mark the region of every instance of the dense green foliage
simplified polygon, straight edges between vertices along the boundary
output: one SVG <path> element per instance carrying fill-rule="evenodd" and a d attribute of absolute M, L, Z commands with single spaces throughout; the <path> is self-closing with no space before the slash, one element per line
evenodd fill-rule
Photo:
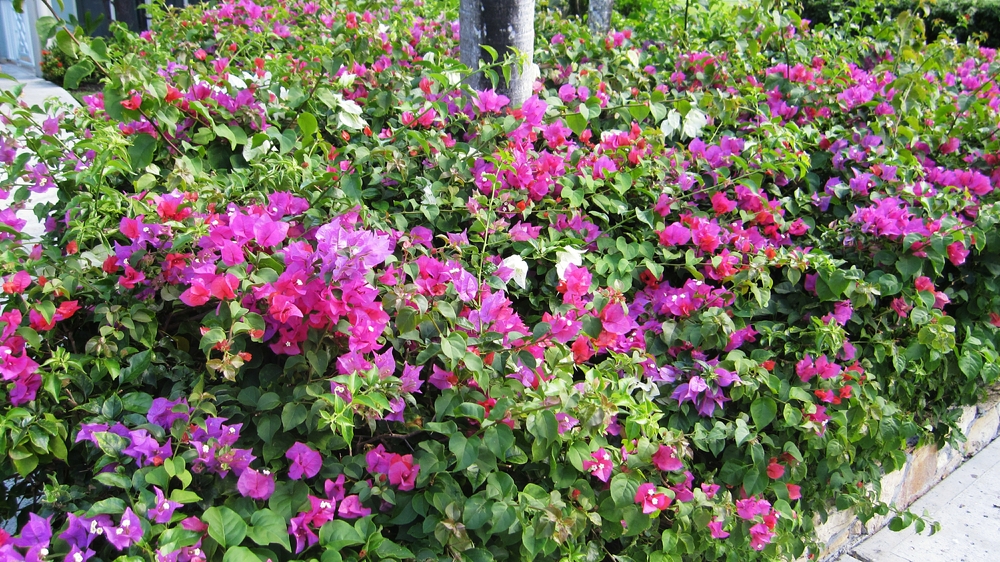
<path fill-rule="evenodd" d="M 1000 148 L 996 51 L 941 40 L 926 47 L 919 17 L 863 14 L 839 27 L 811 29 L 796 13 L 754 3 L 698 2 L 656 13 L 640 29 L 594 37 L 578 22 L 539 11 L 536 96 L 514 109 L 492 91 L 469 92 L 457 54 L 458 23 L 428 6 L 373 0 L 360 9 L 335 3 L 238 1 L 173 10 L 153 7 L 154 30 L 138 35 L 117 29 L 113 43 L 59 30 L 54 42 L 78 63 L 66 71 L 70 85 L 98 73 L 105 85 L 78 110 L 20 107 L 15 92 L 0 93 L 0 187 L 13 205 L 0 212 L 1 352 L 0 478 L 8 483 L 0 514 L 18 521 L 17 538 L 0 537 L 3 559 L 46 555 L 68 559 L 256 560 L 718 560 L 787 559 L 814 552 L 813 525 L 834 507 L 856 509 L 863 518 L 891 510 L 876 501 L 879 475 L 903 464 L 907 439 L 954 440 L 955 405 L 974 403 L 998 377 Z M 49 229 L 41 241 L 28 239 L 15 212 L 33 193 L 50 190 L 59 201 L 35 209 Z"/>

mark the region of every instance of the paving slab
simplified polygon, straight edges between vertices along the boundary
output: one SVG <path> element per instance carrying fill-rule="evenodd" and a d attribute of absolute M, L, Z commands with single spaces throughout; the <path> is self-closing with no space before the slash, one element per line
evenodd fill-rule
<path fill-rule="evenodd" d="M 928 519 L 941 522 L 941 530 L 932 536 L 926 531 L 918 535 L 912 527 L 900 532 L 894 532 L 884 528 L 852 549 L 840 562 L 851 562 L 855 559 L 864 562 L 979 562 L 1000 560 L 1000 440 L 995 440 L 913 504 L 909 510 L 918 515 L 927 513 Z"/>
<path fill-rule="evenodd" d="M 72 106 L 79 106 L 77 100 L 62 87 L 35 76 L 30 70 L 18 65 L 3 62 L 0 66 L 0 72 L 12 76 L 15 80 L 0 79 L 0 89 L 10 89 L 18 83 L 23 84 L 24 88 L 20 98 L 29 106 L 36 106 L 44 108 L 46 101 L 53 99 Z"/>

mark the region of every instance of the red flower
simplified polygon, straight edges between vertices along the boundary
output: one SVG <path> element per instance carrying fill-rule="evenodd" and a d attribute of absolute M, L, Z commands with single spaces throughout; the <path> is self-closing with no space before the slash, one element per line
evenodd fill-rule
<path fill-rule="evenodd" d="M 778 463 L 776 458 L 772 458 L 766 470 L 768 476 L 772 479 L 777 479 L 781 478 L 784 474 L 785 470 L 784 466 Z"/>
<path fill-rule="evenodd" d="M 134 110 L 138 110 L 140 108 L 142 101 L 142 97 L 138 94 L 132 94 L 129 98 L 121 101 L 121 105 L 126 109 Z"/>

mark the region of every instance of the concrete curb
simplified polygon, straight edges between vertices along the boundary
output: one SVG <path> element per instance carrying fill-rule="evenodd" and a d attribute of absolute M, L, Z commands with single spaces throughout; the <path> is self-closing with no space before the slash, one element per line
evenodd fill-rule
<path fill-rule="evenodd" d="M 919 516 L 925 508 L 931 520 L 942 521 L 944 526 L 942 534 L 961 522 L 946 518 L 935 509 L 926 509 L 925 505 L 944 505 L 954 498 L 955 492 L 948 485 L 953 478 L 961 479 L 956 471 L 961 467 L 973 465 L 979 457 L 973 458 L 995 440 L 1000 430 L 1000 396 L 994 393 L 985 401 L 975 406 L 964 406 L 958 425 L 967 439 L 958 450 L 948 445 L 940 449 L 934 444 L 926 445 L 907 452 L 907 461 L 902 469 L 882 476 L 880 500 L 901 509 L 912 507 Z M 863 552 L 870 550 L 867 540 L 876 535 L 884 536 L 883 542 L 897 544 L 891 538 L 914 535 L 912 528 L 899 533 L 894 533 L 885 528 L 892 516 L 877 516 L 864 525 L 851 510 L 841 511 L 834 510 L 825 524 L 817 525 L 817 537 L 826 547 L 818 558 L 822 562 L 852 562 Z M 861 557 L 870 562 L 881 562 L 885 560 L 903 560 L 879 547 L 876 557 Z M 940 560 L 957 560 L 957 558 L 943 558 Z M 1000 452 L 1000 440 L 995 448 Z M 923 562 L 929 558 L 914 558 Z"/>

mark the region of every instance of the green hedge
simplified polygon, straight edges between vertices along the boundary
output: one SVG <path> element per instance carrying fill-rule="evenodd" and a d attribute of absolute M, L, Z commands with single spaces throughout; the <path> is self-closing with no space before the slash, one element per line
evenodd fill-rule
<path fill-rule="evenodd" d="M 986 34 L 985 40 L 981 41 L 982 45 L 994 48 L 1000 47 L 1000 0 L 944 0 L 931 4 L 926 2 L 901 0 L 881 3 L 881 7 L 894 15 L 908 9 L 916 14 L 924 14 L 928 41 L 932 41 L 945 32 L 951 32 L 959 42 L 964 42 L 973 34 Z M 830 24 L 833 16 L 848 7 L 859 5 L 856 0 L 804 0 L 801 15 L 815 24 Z"/>

